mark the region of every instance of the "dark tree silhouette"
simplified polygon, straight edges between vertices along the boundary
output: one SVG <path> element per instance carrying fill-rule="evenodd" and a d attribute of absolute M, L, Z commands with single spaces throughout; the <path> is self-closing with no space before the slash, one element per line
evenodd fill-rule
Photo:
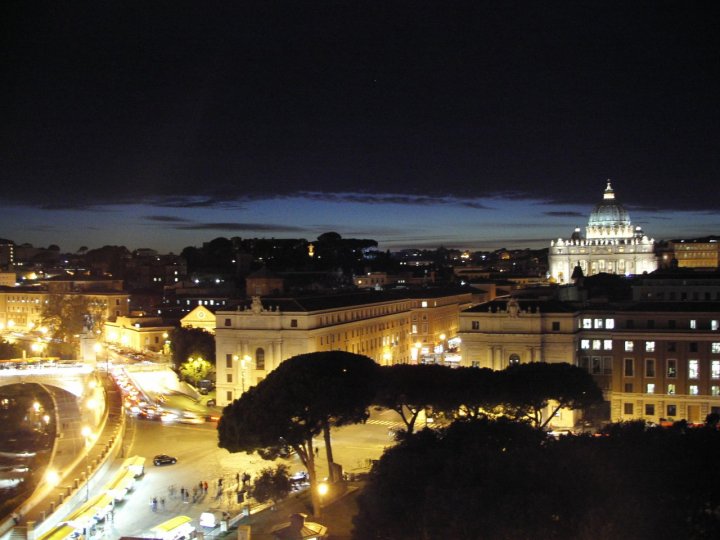
<path fill-rule="evenodd" d="M 284 361 L 261 382 L 225 408 L 218 426 L 219 446 L 233 452 L 244 451 L 250 453 L 257 451 L 266 459 L 273 459 L 279 455 L 285 445 L 291 446 L 297 453 L 308 473 L 311 487 L 311 495 L 316 513 L 319 507 L 313 438 L 324 433 L 329 461 L 332 465 L 330 427 L 363 421 L 368 417 L 367 408 L 374 396 L 378 365 L 368 357 L 341 351 L 331 351 L 299 355 Z"/>

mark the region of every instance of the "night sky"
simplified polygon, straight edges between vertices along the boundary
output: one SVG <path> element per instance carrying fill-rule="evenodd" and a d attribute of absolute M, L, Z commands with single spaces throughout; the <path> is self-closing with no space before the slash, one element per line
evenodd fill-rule
<path fill-rule="evenodd" d="M 83 2 L 2 2 L 0 9 L 3 69 L 0 163 L 0 237 L 41 246 L 57 243 L 65 252 L 111 244 L 174 251 L 222 236 L 314 239 L 324 232 L 379 240 L 381 249 L 453 247 L 476 249 L 543 247 L 585 225 L 593 205 L 600 201 L 608 177 L 633 221 L 657 240 L 720 234 L 720 136 L 720 7 L 716 2 L 562 1 L 495 2 L 277 1 L 250 2 L 108 1 Z"/>

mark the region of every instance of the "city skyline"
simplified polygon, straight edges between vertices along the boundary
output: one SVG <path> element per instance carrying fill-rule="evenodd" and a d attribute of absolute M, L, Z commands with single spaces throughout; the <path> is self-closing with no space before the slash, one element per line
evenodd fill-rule
<path fill-rule="evenodd" d="M 216 6 L 179 2 L 104 4 L 80 2 L 46 9 L 21 4 L 3 6 L 7 31 L 6 85 L 1 92 L 7 110 L 0 149 L 4 190 L 0 199 L 0 237 L 38 246 L 56 244 L 68 252 L 110 244 L 172 252 L 219 237 L 315 238 L 325 232 L 378 240 L 381 249 L 456 247 L 466 249 L 541 248 L 585 225 L 609 178 L 633 222 L 656 240 L 708 236 L 719 231 L 717 174 L 720 115 L 715 29 L 720 9 L 653 3 L 479 4 L 346 4 L 321 2 L 308 6 L 285 2 Z"/>

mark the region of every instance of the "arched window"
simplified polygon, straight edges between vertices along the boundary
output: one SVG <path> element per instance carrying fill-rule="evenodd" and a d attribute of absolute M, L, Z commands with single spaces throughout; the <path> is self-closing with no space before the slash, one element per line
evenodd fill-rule
<path fill-rule="evenodd" d="M 265 353 L 263 348 L 257 348 L 255 352 L 256 369 L 260 370 L 264 370 L 265 368 Z"/>
<path fill-rule="evenodd" d="M 519 355 L 515 354 L 511 354 L 509 358 L 509 364 L 510 366 L 519 364 L 520 363 L 520 359 Z"/>

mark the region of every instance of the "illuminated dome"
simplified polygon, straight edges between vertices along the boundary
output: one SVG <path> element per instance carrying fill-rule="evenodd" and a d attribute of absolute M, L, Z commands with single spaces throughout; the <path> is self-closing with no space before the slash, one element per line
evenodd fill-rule
<path fill-rule="evenodd" d="M 589 218 L 588 227 L 613 227 L 630 226 L 631 222 L 628 213 L 623 206 L 616 201 L 614 192 L 609 180 L 604 193 L 603 201 L 595 206 Z"/>

